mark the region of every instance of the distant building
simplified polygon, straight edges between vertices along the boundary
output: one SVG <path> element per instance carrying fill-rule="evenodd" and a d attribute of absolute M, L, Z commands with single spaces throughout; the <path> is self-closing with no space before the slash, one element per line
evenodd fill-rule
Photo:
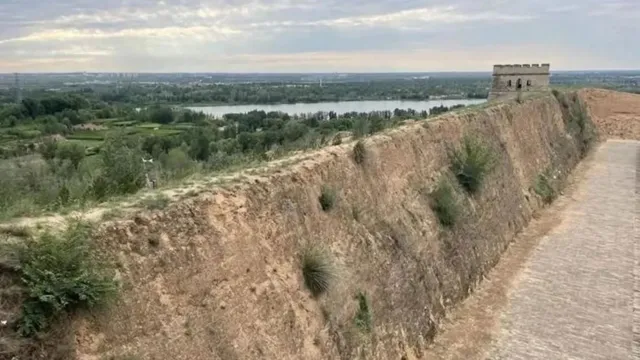
<path fill-rule="evenodd" d="M 494 65 L 493 74 L 493 79 L 491 92 L 489 96 L 489 100 L 514 97 L 519 93 L 526 92 L 547 91 L 549 88 L 550 64 L 517 64 L 515 65 Z"/>

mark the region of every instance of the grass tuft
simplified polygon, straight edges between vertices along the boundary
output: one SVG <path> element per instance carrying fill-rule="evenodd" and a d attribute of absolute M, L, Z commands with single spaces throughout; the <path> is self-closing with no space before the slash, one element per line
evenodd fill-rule
<path fill-rule="evenodd" d="M 62 234 L 56 235 L 46 232 L 38 238 L 30 238 L 18 244 L 13 244 L 7 249 L 16 260 L 18 272 L 25 287 L 26 298 L 22 306 L 22 312 L 17 325 L 19 333 L 24 336 L 31 336 L 48 329 L 59 316 L 83 308 L 91 308 L 105 303 L 116 290 L 115 282 L 105 271 L 105 266 L 98 258 L 90 243 L 91 227 L 84 223 L 76 222 L 70 224 Z"/>
<path fill-rule="evenodd" d="M 447 180 L 441 180 L 436 189 L 430 193 L 430 197 L 431 207 L 442 226 L 449 227 L 453 227 L 455 224 L 459 215 L 460 211 L 459 205 L 454 188 Z"/>
<path fill-rule="evenodd" d="M 354 146 L 353 151 L 353 155 L 354 161 L 358 164 L 363 164 L 365 161 L 367 156 L 367 152 L 364 143 L 360 139 Z"/>
<path fill-rule="evenodd" d="M 336 201 L 337 195 L 335 189 L 332 188 L 327 186 L 323 186 L 320 197 L 319 196 L 319 201 L 323 211 L 327 211 L 331 210 L 334 206 Z"/>
<path fill-rule="evenodd" d="M 358 301 L 358 310 L 355 317 L 355 324 L 357 328 L 366 333 L 370 333 L 373 329 L 372 322 L 372 317 L 368 298 L 365 293 L 359 292 L 356 297 Z"/>
<path fill-rule="evenodd" d="M 548 175 L 544 174 L 540 174 L 536 179 L 536 184 L 535 182 L 534 190 L 542 199 L 544 203 L 549 204 L 553 202 L 557 196 L 557 192 L 556 191 L 551 184 L 550 180 Z"/>
<path fill-rule="evenodd" d="M 303 252 L 301 261 L 304 280 L 306 286 L 315 298 L 316 297 L 327 292 L 335 278 L 335 270 L 331 255 L 328 250 L 317 246 L 309 246 Z"/>
<path fill-rule="evenodd" d="M 461 148 L 455 150 L 450 153 L 451 163 L 451 168 L 461 186 L 469 193 L 476 193 L 481 187 L 485 177 L 495 166 L 496 159 L 492 150 L 478 138 L 465 136 Z"/>

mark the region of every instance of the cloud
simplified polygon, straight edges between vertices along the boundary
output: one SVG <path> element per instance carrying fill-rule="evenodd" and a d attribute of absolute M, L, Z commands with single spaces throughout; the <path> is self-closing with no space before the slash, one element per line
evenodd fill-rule
<path fill-rule="evenodd" d="M 640 3 L 634 0 L 564 0 L 561 6 L 554 0 L 439 0 L 168 0 L 158 2 L 145 0 L 113 0 L 101 2 L 86 0 L 60 0 L 52 4 L 35 0 L 0 0 L 0 71 L 38 71 L 43 69 L 65 71 L 82 69 L 105 70 L 149 71 L 160 69 L 164 71 L 248 71 L 266 69 L 281 71 L 348 68 L 355 72 L 358 63 L 364 69 L 392 70 L 411 69 L 486 69 L 490 51 L 499 51 L 491 58 L 497 62 L 514 62 L 515 58 L 528 62 L 552 59 L 569 49 L 582 58 L 564 62 L 567 67 L 587 66 L 632 67 L 640 62 L 640 53 L 627 51 L 640 14 Z M 429 59 L 393 60 L 407 55 L 429 56 Z"/>

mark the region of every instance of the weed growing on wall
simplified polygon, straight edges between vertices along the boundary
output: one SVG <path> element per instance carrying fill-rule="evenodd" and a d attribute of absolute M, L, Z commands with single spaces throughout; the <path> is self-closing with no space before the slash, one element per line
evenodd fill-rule
<path fill-rule="evenodd" d="M 324 211 L 328 211 L 332 209 L 334 207 L 336 200 L 337 197 L 336 190 L 332 188 L 327 186 L 323 186 L 319 200 L 321 207 Z"/>
<path fill-rule="evenodd" d="M 356 297 L 358 304 L 358 309 L 355 318 L 355 324 L 357 328 L 366 333 L 370 333 L 373 329 L 372 322 L 372 316 L 370 308 L 369 300 L 366 294 L 362 292 L 359 292 Z"/>
<path fill-rule="evenodd" d="M 316 245 L 312 245 L 305 248 L 302 254 L 301 262 L 302 264 L 302 271 L 305 284 L 313 296 L 318 296 L 329 290 L 335 277 L 335 270 L 332 257 L 328 250 Z"/>
<path fill-rule="evenodd" d="M 462 187 L 469 193 L 474 193 L 479 190 L 486 176 L 494 167 L 496 162 L 496 158 L 494 153 L 490 147 L 482 142 L 479 138 L 465 136 L 461 147 L 450 152 L 451 164 L 451 169 Z"/>
<path fill-rule="evenodd" d="M 551 184 L 550 178 L 549 174 L 539 174 L 536 179 L 534 187 L 534 191 L 539 195 L 546 204 L 550 204 L 557 197 L 557 193 Z"/>
<path fill-rule="evenodd" d="M 448 181 L 443 179 L 438 185 L 435 190 L 430 193 L 430 205 L 441 225 L 447 227 L 453 227 L 455 224 L 460 212 L 459 205 L 454 189 Z"/>
<path fill-rule="evenodd" d="M 106 302 L 116 292 L 116 284 L 106 271 L 107 267 L 97 258 L 96 253 L 91 245 L 91 227 L 84 223 L 76 222 L 68 225 L 67 229 L 61 234 L 46 233 L 36 238 L 28 238 L 5 249 L 15 259 L 16 269 L 25 288 L 26 298 L 22 306 L 22 312 L 17 325 L 19 333 L 25 336 L 32 336 L 49 328 L 60 315 L 84 308 L 93 308 Z"/>
<path fill-rule="evenodd" d="M 353 155 L 354 161 L 358 164 L 362 164 L 365 162 L 367 153 L 364 143 L 360 140 L 354 146 L 353 151 Z"/>

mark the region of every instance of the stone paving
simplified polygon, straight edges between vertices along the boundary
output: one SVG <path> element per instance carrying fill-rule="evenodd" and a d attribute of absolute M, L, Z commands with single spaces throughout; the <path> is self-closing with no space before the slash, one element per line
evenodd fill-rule
<path fill-rule="evenodd" d="M 640 272 L 640 247 L 639 243 L 640 189 L 640 142 L 624 141 L 609 141 L 598 148 L 593 165 L 587 172 L 582 184 L 573 196 L 576 200 L 567 207 L 563 223 L 545 237 L 533 254 L 509 294 L 509 303 L 500 318 L 500 331 L 487 359 L 543 359 L 547 360 L 562 359 L 640 359 L 640 331 Z"/>

